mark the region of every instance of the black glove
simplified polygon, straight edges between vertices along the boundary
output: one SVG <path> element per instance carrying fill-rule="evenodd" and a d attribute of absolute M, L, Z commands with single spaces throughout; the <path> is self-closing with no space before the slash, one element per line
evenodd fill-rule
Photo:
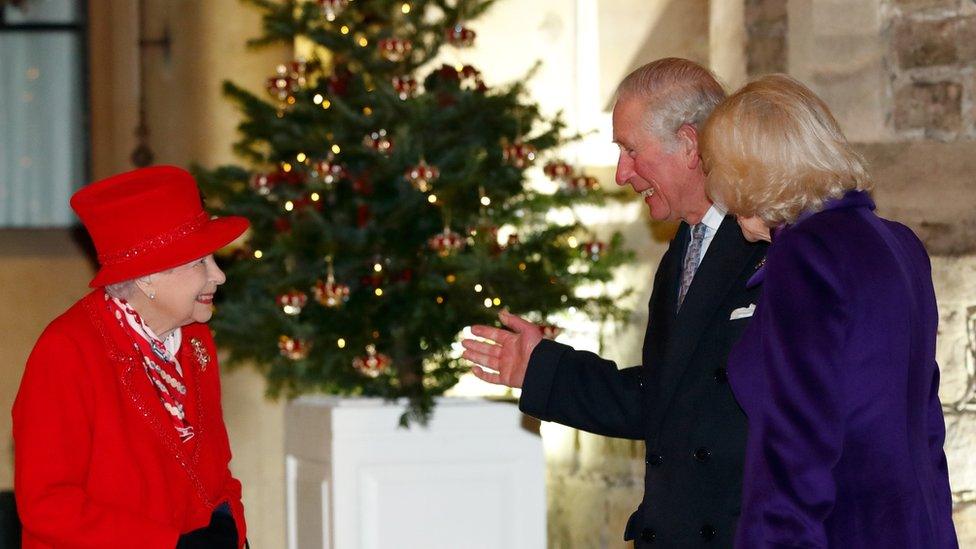
<path fill-rule="evenodd" d="M 227 503 L 223 503 L 213 511 L 209 526 L 180 535 L 176 549 L 238 549 L 238 535 L 235 522 Z"/>

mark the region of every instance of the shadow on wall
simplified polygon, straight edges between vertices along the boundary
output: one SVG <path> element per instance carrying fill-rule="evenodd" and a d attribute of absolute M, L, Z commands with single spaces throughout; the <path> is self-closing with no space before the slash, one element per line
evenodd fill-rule
<path fill-rule="evenodd" d="M 620 80 L 635 69 L 658 58 L 673 56 L 684 57 L 707 66 L 709 59 L 709 0 L 667 0 L 649 3 L 645 0 L 638 0 L 639 6 L 635 4 L 632 10 L 623 10 L 614 2 L 600 6 L 600 51 L 613 51 L 634 52 L 625 65 L 602 70 L 601 96 L 608 111 L 612 109 L 616 87 Z M 642 31 L 643 35 L 633 41 L 641 45 L 634 50 L 629 44 L 616 44 L 622 39 L 630 42 L 633 37 L 626 32 L 628 28 Z M 651 24 L 647 26 L 633 24 L 633 18 L 648 10 Z"/>

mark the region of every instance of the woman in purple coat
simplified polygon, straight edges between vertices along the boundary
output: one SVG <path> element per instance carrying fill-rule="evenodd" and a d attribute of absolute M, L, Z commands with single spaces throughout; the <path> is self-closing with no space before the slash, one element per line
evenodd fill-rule
<path fill-rule="evenodd" d="M 868 191 L 871 183 L 862 162 L 846 140 L 827 106 L 806 87 L 785 75 L 771 75 L 746 85 L 716 109 L 703 130 L 702 149 L 711 197 L 738 216 L 746 238 L 771 240 L 766 259 L 749 284 L 762 284 L 762 298 L 744 335 L 729 357 L 728 376 L 735 395 L 748 417 L 748 435 L 741 515 L 736 536 L 737 548 L 957 548 L 951 513 L 951 499 L 944 448 L 945 426 L 938 394 L 939 371 L 935 356 L 938 317 L 928 256 L 916 236 L 905 226 L 877 217 Z"/>

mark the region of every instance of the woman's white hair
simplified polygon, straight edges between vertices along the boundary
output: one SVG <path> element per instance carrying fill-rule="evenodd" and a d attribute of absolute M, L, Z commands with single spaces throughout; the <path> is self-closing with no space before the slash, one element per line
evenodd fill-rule
<path fill-rule="evenodd" d="M 108 284 L 104 287 L 106 293 L 110 296 L 117 299 L 129 299 L 130 297 L 136 289 L 136 279 L 130 279 L 118 283 Z"/>

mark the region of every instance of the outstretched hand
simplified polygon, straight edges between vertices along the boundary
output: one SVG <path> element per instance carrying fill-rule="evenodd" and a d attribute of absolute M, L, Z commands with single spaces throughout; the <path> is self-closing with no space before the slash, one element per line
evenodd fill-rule
<path fill-rule="evenodd" d="M 489 340 L 488 342 L 471 339 L 465 339 L 461 341 L 465 350 L 462 356 L 475 364 L 471 371 L 475 376 L 487 382 L 517 388 L 522 386 L 530 357 L 533 350 L 543 338 L 542 331 L 539 326 L 503 310 L 499 315 L 500 322 L 510 330 L 481 325 L 471 326 L 472 335 Z"/>

